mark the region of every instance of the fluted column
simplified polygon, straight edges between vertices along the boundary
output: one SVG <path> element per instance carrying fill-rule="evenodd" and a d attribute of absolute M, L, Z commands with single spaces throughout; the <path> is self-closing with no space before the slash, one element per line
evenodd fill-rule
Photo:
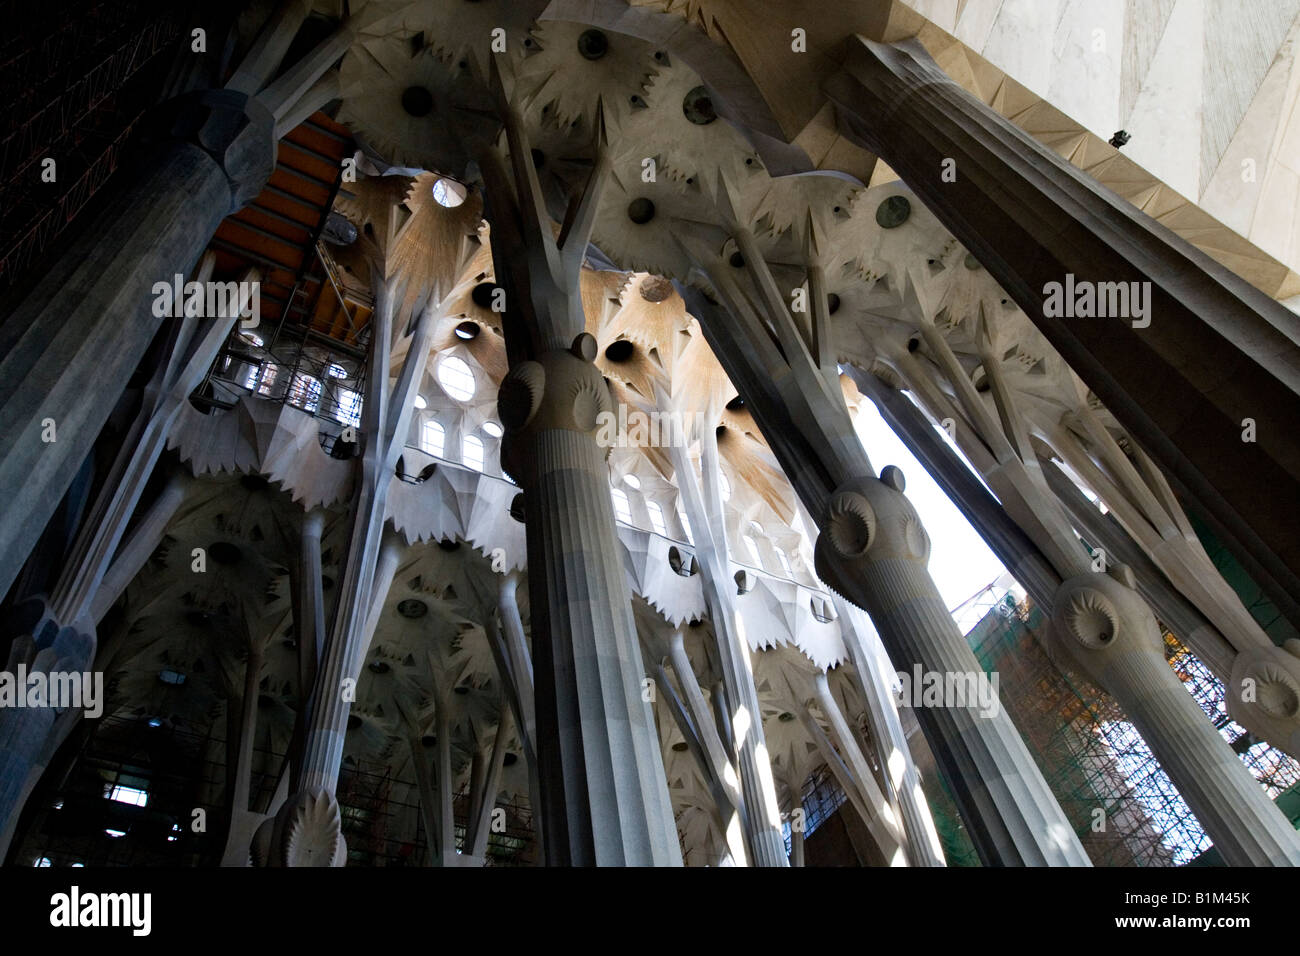
<path fill-rule="evenodd" d="M 618 550 L 605 453 L 595 440 L 597 413 L 609 407 L 608 392 L 594 363 L 597 343 L 590 334 L 580 333 L 569 351 L 550 350 L 511 368 L 500 388 L 498 407 L 506 433 L 502 441 L 502 464 L 524 489 L 536 684 L 537 742 L 548 863 L 555 865 L 680 865 L 681 857 L 650 705 L 641 692 L 645 673 L 631 610 L 631 599 Z"/>
<path fill-rule="evenodd" d="M 984 673 L 946 608 L 928 572 L 929 540 L 913 507 L 902 494 L 902 476 L 895 467 L 885 470 L 889 481 L 878 480 L 852 425 L 834 365 L 812 359 L 766 263 L 743 224 L 732 221 L 746 266 L 761 301 L 759 309 L 731 276 L 733 272 L 704 242 L 690 242 L 692 253 L 714 287 L 712 297 L 692 288 L 682 290 L 713 351 L 739 391 L 799 497 L 820 528 L 816 551 L 816 568 L 822 581 L 870 614 L 895 665 L 967 678 Z M 952 702 L 918 709 L 918 717 L 985 863 L 1008 865 L 1088 865 L 1087 856 L 1005 710 L 981 717 L 978 707 Z M 812 299 L 814 327 L 827 327 L 825 293 Z M 718 197 L 735 205 L 723 182 Z"/>
<path fill-rule="evenodd" d="M 1189 694 L 1163 657 L 1163 642 L 1153 617 L 1134 588 L 1133 574 L 1121 565 L 1109 572 L 1079 575 L 1064 582 L 1054 602 L 1052 646 L 1115 696 L 1229 866 L 1300 865 L 1300 835 L 1277 808 Z"/>
<path fill-rule="evenodd" d="M 681 854 L 651 706 L 641 687 L 646 676 L 615 528 L 606 455 L 595 439 L 598 413 L 611 410 L 609 392 L 595 364 L 596 342 L 586 329 L 580 277 L 602 191 L 611 171 L 603 115 L 597 117 L 593 167 L 587 182 L 574 192 L 559 235 L 551 225 L 518 105 L 510 102 L 494 66 L 493 89 L 509 147 L 509 170 L 492 137 L 467 136 L 483 176 L 485 215 L 490 224 L 495 277 L 506 293 L 507 310 L 502 322 L 511 367 L 498 393 L 498 409 L 505 432 L 500 450 L 503 468 L 524 488 L 536 705 L 536 741 L 541 793 L 540 815 L 549 865 L 681 865 Z"/>
<path fill-rule="evenodd" d="M 919 665 L 926 673 L 983 676 L 983 670 L 948 611 L 926 568 L 931 544 L 912 505 L 903 494 L 902 472 L 890 465 L 879 478 L 859 478 L 845 484 L 830 498 L 827 517 L 816 547 L 816 568 L 823 581 L 867 609 L 894 661 Z M 1023 865 L 1090 865 L 1082 846 L 1005 710 L 998 706 L 984 710 L 978 702 L 952 700 L 939 707 L 917 707 L 916 713 L 946 777 L 978 851 L 986 864 Z"/>

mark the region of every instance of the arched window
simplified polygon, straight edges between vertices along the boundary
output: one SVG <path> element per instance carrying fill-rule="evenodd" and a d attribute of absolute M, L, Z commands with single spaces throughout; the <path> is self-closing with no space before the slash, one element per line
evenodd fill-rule
<path fill-rule="evenodd" d="M 732 490 L 731 485 L 724 472 L 719 469 L 719 474 L 722 500 L 727 501 L 731 496 Z"/>
<path fill-rule="evenodd" d="M 467 362 L 455 356 L 447 356 L 438 364 L 437 377 L 439 383 L 447 394 L 457 401 L 468 401 L 475 394 L 476 386 L 474 374 Z"/>
<path fill-rule="evenodd" d="M 776 553 L 781 564 L 783 570 L 786 577 L 793 577 L 793 574 L 790 562 L 785 552 L 777 547 Z"/>
<path fill-rule="evenodd" d="M 632 517 L 629 500 L 627 494 L 620 489 L 612 489 L 611 493 L 615 514 L 616 520 L 629 524 L 632 522 Z"/>
<path fill-rule="evenodd" d="M 294 376 L 287 399 L 288 403 L 310 413 L 315 413 L 320 398 L 322 386 L 319 380 L 300 372 Z"/>
<path fill-rule="evenodd" d="M 345 388 L 337 388 L 335 397 L 336 409 L 334 418 L 344 424 L 356 427 L 360 425 L 362 402 L 362 396 L 360 392 Z"/>
<path fill-rule="evenodd" d="M 462 443 L 462 460 L 463 464 L 477 471 L 482 471 L 484 464 L 484 446 L 482 440 L 474 435 L 466 435 Z"/>
<path fill-rule="evenodd" d="M 423 451 L 436 457 L 442 457 L 444 453 L 445 431 L 443 426 L 437 420 L 429 419 L 423 423 L 421 435 L 421 447 Z"/>
<path fill-rule="evenodd" d="M 650 519 L 652 528 L 656 533 L 666 537 L 667 535 L 667 529 L 662 510 L 659 504 L 654 501 L 647 501 L 646 504 Z"/>
<path fill-rule="evenodd" d="M 745 534 L 743 539 L 752 557 L 755 566 L 762 568 L 763 566 L 759 553 L 757 544 L 754 538 L 750 534 Z"/>

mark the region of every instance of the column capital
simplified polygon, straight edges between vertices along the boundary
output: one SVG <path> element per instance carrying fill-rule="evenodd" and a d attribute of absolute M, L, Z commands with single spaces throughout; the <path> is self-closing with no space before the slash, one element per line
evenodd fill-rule
<path fill-rule="evenodd" d="M 146 147 L 171 140 L 191 144 L 202 150 L 222 169 L 230 186 L 231 196 L 230 212 L 238 211 L 254 199 L 261 191 L 275 167 L 276 155 L 275 121 L 271 111 L 260 101 L 243 93 L 226 89 L 209 89 L 187 93 L 161 104 L 156 110 L 144 138 Z"/>
<path fill-rule="evenodd" d="M 905 483 L 901 470 L 894 466 L 887 466 L 880 477 L 855 477 L 841 484 L 829 498 L 827 516 L 815 545 L 814 562 L 818 576 L 846 597 L 853 594 L 852 579 L 865 564 L 881 560 L 900 559 L 914 562 L 924 568 L 930 555 L 931 544 L 916 509 L 904 493 Z"/>
<path fill-rule="evenodd" d="M 1164 666 L 1162 638 L 1153 613 L 1136 590 L 1134 574 L 1126 565 L 1111 565 L 1106 572 L 1096 571 L 1067 578 L 1058 588 L 1052 602 L 1054 640 L 1050 645 L 1054 652 L 1059 649 L 1089 677 L 1109 690 L 1109 674 L 1114 668 L 1128 668 L 1134 656 L 1146 657 Z"/>
<path fill-rule="evenodd" d="M 1229 716 L 1259 738 L 1292 754 L 1300 753 L 1300 641 L 1291 638 L 1286 647 L 1262 647 L 1240 653 L 1234 658 L 1231 674 L 1225 688 L 1225 704 Z"/>
<path fill-rule="evenodd" d="M 527 482 L 531 458 L 526 449 L 540 432 L 556 430 L 579 432 L 594 437 L 602 415 L 613 414 L 613 403 L 602 375 L 594 363 L 596 344 L 594 337 L 584 331 L 577 336 L 568 350 L 551 350 L 513 366 L 502 381 L 498 398 L 499 414 L 506 433 L 502 441 L 502 463 L 508 473 L 522 482 Z"/>

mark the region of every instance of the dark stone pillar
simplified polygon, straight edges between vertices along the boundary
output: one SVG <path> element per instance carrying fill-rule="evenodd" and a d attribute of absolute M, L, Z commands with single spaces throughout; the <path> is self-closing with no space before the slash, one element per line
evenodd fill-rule
<path fill-rule="evenodd" d="M 206 91 L 179 98 L 161 107 L 153 135 L 142 144 L 142 162 L 118 175 L 126 179 L 92 222 L 0 326 L 0 484 L 7 501 L 0 523 L 0 594 L 7 590 L 99 434 L 114 404 L 164 319 L 154 316 L 152 284 L 190 272 L 222 219 L 254 198 L 274 168 L 273 118 L 260 103 L 229 91 Z M 48 439 L 47 419 L 53 421 L 53 442 Z"/>

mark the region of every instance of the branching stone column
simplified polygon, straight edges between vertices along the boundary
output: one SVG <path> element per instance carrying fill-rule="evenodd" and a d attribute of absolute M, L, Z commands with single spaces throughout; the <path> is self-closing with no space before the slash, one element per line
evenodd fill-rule
<path fill-rule="evenodd" d="M 162 321 L 154 309 L 153 283 L 171 283 L 175 274 L 189 274 L 221 219 L 255 197 L 274 168 L 273 117 L 264 106 L 243 94 L 224 90 L 189 94 L 163 106 L 154 143 L 147 145 L 134 179 L 124 186 L 0 327 L 0 484 L 10 496 L 0 531 L 0 591 L 6 590 L 99 434 L 111 410 Z"/>
<path fill-rule="evenodd" d="M 1229 866 L 1300 865 L 1300 836 L 1198 707 L 1163 657 L 1163 642 L 1152 615 L 1136 591 L 1131 571 L 1119 565 L 1110 574 L 1088 573 L 1066 580 L 1057 595 L 1053 612 L 1054 646 L 1118 699 Z"/>
<path fill-rule="evenodd" d="M 554 865 L 679 865 L 680 852 L 650 708 L 641 691 L 644 673 L 624 571 L 618 553 L 605 452 L 596 442 L 597 413 L 609 410 L 609 394 L 595 364 L 596 340 L 585 332 L 575 337 L 571 351 L 551 350 L 511 368 L 499 391 L 498 409 L 506 432 L 502 446 L 503 464 L 525 489 L 529 574 L 536 673 L 537 742 L 548 862 Z"/>
<path fill-rule="evenodd" d="M 873 729 L 878 742 L 878 755 L 885 772 L 885 778 L 900 809 L 910 861 L 916 866 L 946 866 L 946 861 L 929 806 L 921 787 L 920 778 L 895 702 L 885 681 L 892 668 L 887 654 L 864 612 L 838 595 L 833 595 L 834 603 L 841 625 L 841 634 L 852 658 L 859 687 L 867 704 Z"/>
<path fill-rule="evenodd" d="M 873 401 L 884 419 L 977 531 L 1005 568 L 1024 586 L 1035 602 L 1050 613 L 1051 599 L 1061 582 L 1059 574 L 1030 538 L 1004 510 L 1000 502 L 986 489 L 952 448 L 945 443 L 923 414 L 903 393 L 874 374 L 854 368 L 849 373 L 861 391 Z"/>
<path fill-rule="evenodd" d="M 788 866 L 774 779 L 763 731 L 761 707 L 753 677 L 752 660 L 736 609 L 723 516 L 716 434 L 707 424 L 700 431 L 702 486 L 696 479 L 687 449 L 680 443 L 669 447 L 679 492 L 695 538 L 703 587 L 716 641 L 726 700 L 733 711 L 719 729 L 727 734 L 728 755 L 734 754 L 738 765 L 741 788 L 738 806 L 751 862 L 756 866 Z M 705 416 L 706 422 L 716 420 L 712 413 Z"/>
<path fill-rule="evenodd" d="M 302 761 L 292 785 L 293 794 L 273 821 L 272 865 L 297 866 L 341 866 L 347 857 L 335 795 L 348 718 L 361 663 L 376 622 L 375 602 L 382 602 L 397 565 L 401 545 L 395 536 L 384 534 L 387 496 L 408 431 L 415 397 L 428 360 L 434 323 L 432 312 L 439 300 L 436 290 L 426 299 L 422 291 L 416 321 L 399 375 L 390 392 L 389 377 L 394 317 L 402 293 L 376 268 L 373 279 L 377 294 L 372 324 L 367 393 L 362 415 L 364 444 L 352 510 L 354 518 L 334 620 L 322 652 L 313 690 L 304 702 L 308 713 Z"/>
<path fill-rule="evenodd" d="M 269 20 L 225 89 L 188 93 L 160 106 L 148 124 L 132 174 L 119 173 L 111 200 L 0 326 L 0 486 L 10 490 L 10 505 L 0 526 L 0 593 L 7 590 L 99 434 L 114 404 L 160 325 L 152 286 L 190 272 L 222 219 L 246 205 L 260 192 L 275 166 L 276 125 L 298 106 L 352 40 L 352 27 L 342 27 L 267 87 L 309 6 L 301 0 L 293 0 Z"/>
<path fill-rule="evenodd" d="M 59 665 L 75 672 L 89 672 L 97 649 L 96 622 L 127 582 L 111 579 L 102 598 L 100 593 L 145 487 L 159 459 L 176 416 L 212 362 L 251 291 L 246 281 L 235 301 L 227 302 L 223 313 L 201 319 L 191 315 L 176 319 L 163 357 L 145 389 L 142 406 L 125 439 L 101 491 L 86 518 L 48 599 L 36 598 L 27 606 L 39 609 L 40 619 L 26 627 L 38 651 L 64 628 L 74 628 L 84 639 L 85 659 L 64 658 Z M 0 746 L 5 748 L 0 773 L 8 777 L 27 779 L 39 774 L 79 717 L 79 711 L 67 711 L 54 722 L 38 748 L 30 751 L 23 764 L 19 749 L 4 746 L 3 741 L 23 741 L 35 747 L 40 735 L 13 725 L 44 721 L 48 715 L 32 708 L 1 708 L 0 713 Z M 135 571 L 160 540 L 166 520 L 178 507 L 186 482 L 179 473 L 169 481 L 162 496 L 145 514 L 128 546 L 118 559 Z M 8 832 L 22 809 L 29 787 L 12 806 L 0 798 L 0 834 Z M 197 273 L 198 282 L 210 278 L 213 259 L 207 258 Z M 0 856 L 5 840 L 0 836 Z"/>
<path fill-rule="evenodd" d="M 483 175 L 496 278 L 507 294 L 503 324 L 511 367 L 500 387 L 497 409 L 506 432 L 501 445 L 502 466 L 524 488 L 537 721 L 536 740 L 542 803 L 540 812 L 547 862 L 553 865 L 681 865 L 681 854 L 650 702 L 642 695 L 643 663 L 616 534 L 605 449 L 596 442 L 597 416 L 612 409 L 609 392 L 594 362 L 598 345 L 586 329 L 579 279 L 601 191 L 609 173 L 603 116 L 599 118 L 593 170 L 589 181 L 574 196 L 559 237 L 554 234 L 519 113 L 506 98 L 493 66 L 498 112 L 505 121 L 512 169 L 508 173 L 498 151 L 483 140 L 474 145 Z"/>
<path fill-rule="evenodd" d="M 964 246 L 974 254 L 1130 434 L 1231 540 L 1237 555 L 1288 617 L 1300 620 L 1300 439 L 1293 424 L 1300 419 L 1300 370 L 1294 358 L 1300 318 L 1039 143 L 953 82 L 916 41 L 887 46 L 858 37 L 848 40 L 844 70 L 825 85 L 847 134 L 885 160 Z M 1147 293 L 1145 315 L 1072 319 L 1046 313 L 1049 283 L 1074 289 L 1079 282 Z M 1255 421 L 1258 441 L 1242 442 L 1244 420 Z M 956 178 L 941 176 L 944 168 L 955 168 Z"/>
<path fill-rule="evenodd" d="M 825 291 L 813 285 L 810 343 L 801 333 L 748 227 L 739 222 L 727 183 L 719 182 L 718 199 L 748 271 L 754 296 L 744 291 L 716 250 L 688 235 L 684 243 L 718 298 L 690 289 L 683 290 L 689 309 L 698 319 L 713 352 L 737 388 L 820 531 L 815 553 L 817 572 L 825 583 L 869 612 L 895 665 L 941 674 L 982 675 L 983 671 L 949 613 L 927 570 L 930 542 L 911 503 L 904 497 L 902 474 L 892 466 L 878 479 L 854 431 L 831 352 L 812 347 L 829 336 L 829 308 Z M 1005 710 L 981 715 L 978 705 L 953 702 L 918 709 L 918 716 L 983 860 L 990 865 L 1088 865 L 1088 858 Z M 809 261 L 815 261 L 815 224 L 808 223 Z"/>
<path fill-rule="evenodd" d="M 865 802 L 871 804 L 876 814 L 886 825 L 891 839 L 879 846 L 891 865 L 906 865 L 905 852 L 906 842 L 899 811 L 893 803 L 882 791 L 862 751 L 855 733 L 849 726 L 830 688 L 826 673 L 818 669 L 812 681 L 819 707 L 829 726 L 832 740 L 842 755 Z"/>

